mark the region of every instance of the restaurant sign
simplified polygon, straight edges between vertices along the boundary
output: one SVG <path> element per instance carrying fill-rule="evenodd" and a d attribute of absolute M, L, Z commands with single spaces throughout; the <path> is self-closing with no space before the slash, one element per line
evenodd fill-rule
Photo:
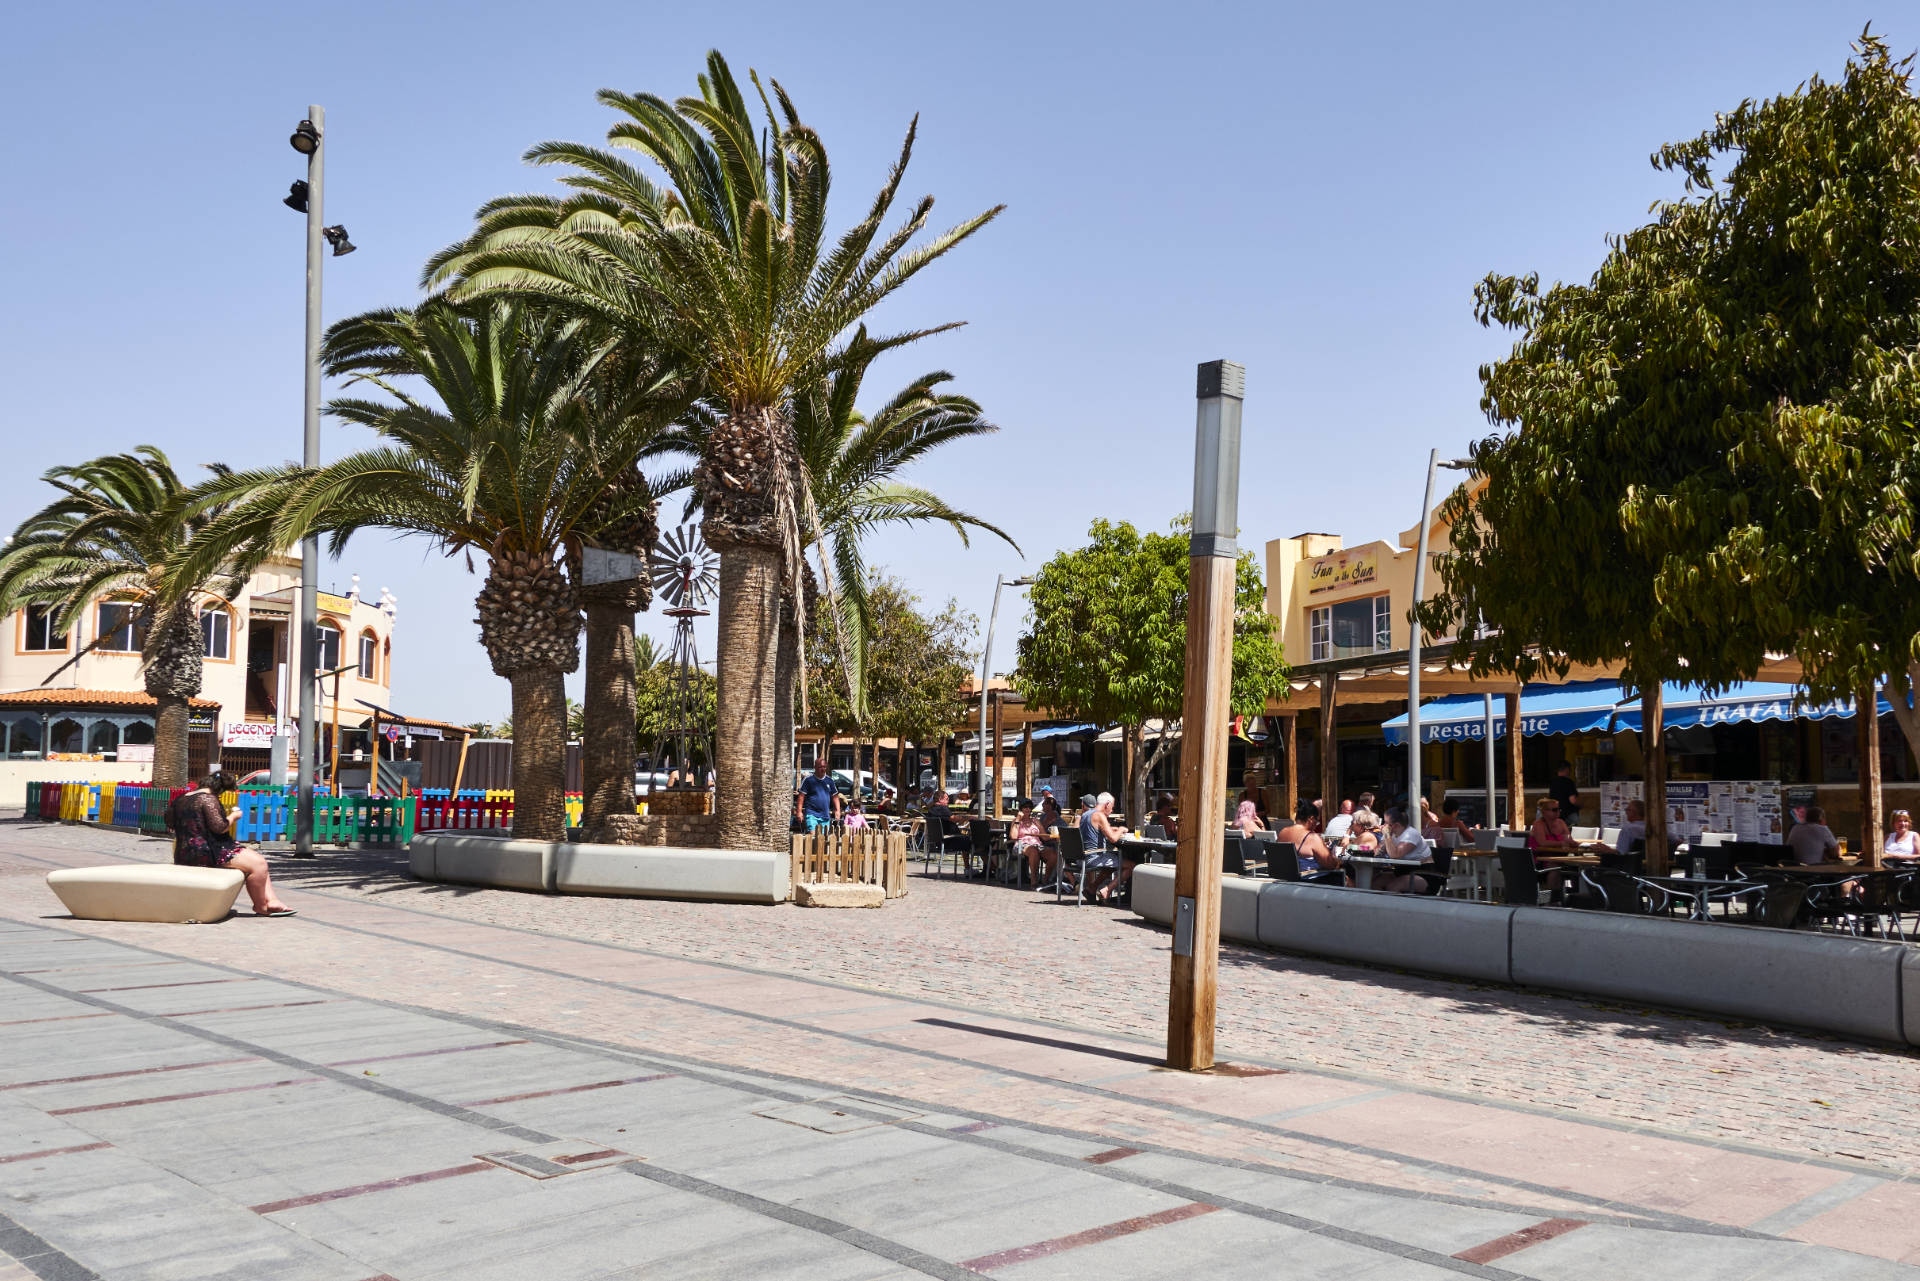
<path fill-rule="evenodd" d="M 1363 552 L 1341 552 L 1322 557 L 1310 563 L 1308 595 L 1375 586 L 1379 580 L 1378 552 L 1370 550 Z"/>

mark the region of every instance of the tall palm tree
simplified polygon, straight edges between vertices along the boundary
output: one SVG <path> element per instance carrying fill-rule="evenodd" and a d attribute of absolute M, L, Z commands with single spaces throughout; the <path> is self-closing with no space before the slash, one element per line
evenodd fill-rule
<path fill-rule="evenodd" d="M 338 323 L 328 332 L 327 368 L 384 390 L 391 400 L 339 398 L 328 405 L 334 417 L 373 429 L 385 442 L 312 470 L 292 466 L 235 476 L 229 484 L 246 497 L 227 518 L 236 525 L 262 524 L 282 543 L 325 532 L 335 554 L 362 528 L 385 528 L 427 537 L 448 554 L 485 555 L 489 571 L 475 602 L 481 638 L 495 672 L 511 682 L 516 836 L 545 841 L 564 837 L 565 674 L 579 666 L 580 596 L 565 564 L 603 530 L 609 512 L 625 510 L 611 495 L 629 492 L 637 462 L 666 446 L 665 427 L 684 407 L 677 380 L 641 365 L 588 323 L 508 300 L 464 306 L 433 300 L 416 309 L 374 312 Z M 417 376 L 433 395 L 413 395 L 395 375 Z M 618 398 L 608 394 L 614 360 L 623 365 Z"/>
<path fill-rule="evenodd" d="M 163 450 L 141 445 L 131 452 L 104 456 L 75 466 L 51 468 L 43 477 L 61 496 L 22 523 L 0 553 L 0 616 L 34 604 L 50 610 L 59 629 L 72 634 L 93 603 L 110 598 L 132 603 L 131 627 L 140 639 L 143 683 L 156 705 L 152 782 L 161 786 L 182 786 L 188 778 L 189 701 L 201 691 L 205 648 L 199 616 L 201 604 L 212 596 L 232 600 L 274 544 L 259 538 L 222 541 L 210 531 L 219 512 L 197 506 Z M 192 576 L 178 577 L 171 571 L 192 551 L 200 567 Z M 224 466 L 213 465 L 216 481 L 230 475 Z"/>
<path fill-rule="evenodd" d="M 778 734 L 777 652 L 783 594 L 799 599 L 804 530 L 815 525 L 789 410 L 791 398 L 829 371 L 840 355 L 835 345 L 881 300 L 997 215 L 997 206 L 915 247 L 933 204 L 924 197 L 896 229 L 882 233 L 911 153 L 915 129 L 910 126 L 897 163 L 863 218 L 831 245 L 825 232 L 829 172 L 825 148 L 775 81 L 778 114 L 754 75 L 765 120 L 757 119 L 718 51 L 710 53 L 700 95 L 669 102 L 652 95 L 602 91 L 598 99 L 624 116 L 608 133 L 614 146 L 638 151 L 666 175 L 663 189 L 611 150 L 566 143 L 544 143 L 528 153 L 531 162 L 569 165 L 570 199 L 512 198 L 483 208 L 473 235 L 428 264 L 428 283 L 453 282 L 456 293 L 535 291 L 597 316 L 669 353 L 727 410 L 711 432 L 698 471 L 707 540 L 721 555 L 717 653 L 720 713 L 716 758 L 721 843 L 735 848 L 775 848 L 785 842 L 787 795 Z"/>

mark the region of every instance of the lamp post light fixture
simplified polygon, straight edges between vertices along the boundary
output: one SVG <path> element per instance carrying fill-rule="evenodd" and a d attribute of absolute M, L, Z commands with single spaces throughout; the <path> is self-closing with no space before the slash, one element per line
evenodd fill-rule
<path fill-rule="evenodd" d="M 1241 425 L 1245 367 L 1222 359 L 1198 366 L 1193 509 L 1191 533 L 1180 778 L 1181 823 L 1176 853 L 1173 934 L 1167 1044 L 1167 1066 L 1194 1072 L 1213 1067 L 1224 814 L 1231 686 Z"/>
<path fill-rule="evenodd" d="M 1419 830 L 1421 824 L 1418 803 L 1423 794 L 1421 761 L 1422 749 L 1420 721 L 1421 629 L 1417 616 L 1410 612 L 1407 732 L 1408 773 L 1405 815 L 1408 824 Z M 1434 483 L 1437 469 L 1463 470 L 1472 467 L 1471 460 L 1457 459 L 1442 463 L 1435 448 L 1430 453 L 1418 537 L 1412 602 L 1415 607 L 1424 599 Z M 1492 763 L 1491 720 L 1491 696 L 1485 696 L 1488 728 L 1487 761 Z M 1489 780 L 1489 799 L 1492 794 Z"/>
<path fill-rule="evenodd" d="M 304 155 L 311 156 L 317 153 L 321 144 L 322 136 L 314 121 L 325 119 L 320 108 L 312 108 L 314 118 L 301 120 L 289 138 L 290 145 L 298 152 Z"/>
<path fill-rule="evenodd" d="M 304 214 L 308 212 L 309 190 L 309 184 L 302 180 L 296 180 L 290 185 L 289 194 L 284 198 L 282 203 L 296 212 Z"/>
<path fill-rule="evenodd" d="M 354 252 L 357 247 L 350 242 L 347 231 L 342 224 L 323 228 L 323 235 L 332 247 L 332 256 L 338 257 Z"/>
<path fill-rule="evenodd" d="M 1008 580 L 997 574 L 994 597 L 983 649 L 980 689 L 980 719 L 978 785 L 975 798 L 979 819 L 988 818 L 987 742 L 988 732 L 988 683 L 995 628 L 1002 587 L 1028 587 L 1035 581 L 1030 575 Z M 991 785 L 998 791 L 1000 745 L 996 740 L 994 747 L 995 776 Z M 878 774 L 878 760 L 876 755 L 876 779 Z"/>

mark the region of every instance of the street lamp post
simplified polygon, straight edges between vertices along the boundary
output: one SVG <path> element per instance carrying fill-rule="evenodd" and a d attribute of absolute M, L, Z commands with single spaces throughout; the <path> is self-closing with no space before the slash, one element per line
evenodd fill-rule
<path fill-rule="evenodd" d="M 1213 1066 L 1225 793 L 1231 685 L 1241 422 L 1245 371 L 1239 364 L 1219 359 L 1198 366 L 1195 462 L 1182 722 L 1181 803 L 1175 874 L 1175 899 L 1166 1061 L 1173 1068 L 1201 1072 Z"/>
<path fill-rule="evenodd" d="M 1408 774 L 1405 821 L 1417 831 L 1422 825 L 1417 801 L 1423 794 L 1421 771 L 1422 748 L 1420 725 L 1421 629 L 1417 612 L 1410 612 L 1407 764 Z M 1439 464 L 1437 448 L 1430 451 L 1417 543 L 1417 553 L 1412 598 L 1415 611 L 1424 598 L 1426 569 L 1429 551 L 1429 530 L 1435 474 Z"/>
<path fill-rule="evenodd" d="M 307 226 L 306 253 L 303 467 L 311 469 L 319 465 L 322 316 L 322 246 L 326 239 L 323 204 L 324 178 L 324 108 L 315 104 L 290 139 L 291 146 L 308 156 L 306 203 Z M 295 856 L 313 857 L 314 799 L 313 770 L 317 747 L 317 588 L 319 552 L 317 535 L 310 535 L 302 540 L 298 630 L 300 699 L 295 832 Z"/>
<path fill-rule="evenodd" d="M 980 689 L 980 717 L 978 786 L 975 799 L 979 818 L 983 820 L 988 817 L 987 788 L 988 684 L 994 635 L 1002 588 L 1030 586 L 1034 580 L 1028 576 L 1006 581 L 1002 575 L 996 575 L 996 587 L 983 649 Z M 997 775 L 998 767 L 999 745 L 996 741 L 994 755 Z M 998 777 L 993 780 L 993 787 L 998 788 Z M 946 786 L 943 778 L 940 787 Z M 878 772 L 876 755 L 876 779 Z"/>

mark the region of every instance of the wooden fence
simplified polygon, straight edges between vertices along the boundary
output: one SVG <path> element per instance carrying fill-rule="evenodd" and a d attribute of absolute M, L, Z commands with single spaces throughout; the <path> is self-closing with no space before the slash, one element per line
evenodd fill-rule
<path fill-rule="evenodd" d="M 791 836 L 791 883 L 796 886 L 803 882 L 856 883 L 881 885 L 888 899 L 906 896 L 907 833 L 862 829 L 824 828 L 810 834 Z"/>

